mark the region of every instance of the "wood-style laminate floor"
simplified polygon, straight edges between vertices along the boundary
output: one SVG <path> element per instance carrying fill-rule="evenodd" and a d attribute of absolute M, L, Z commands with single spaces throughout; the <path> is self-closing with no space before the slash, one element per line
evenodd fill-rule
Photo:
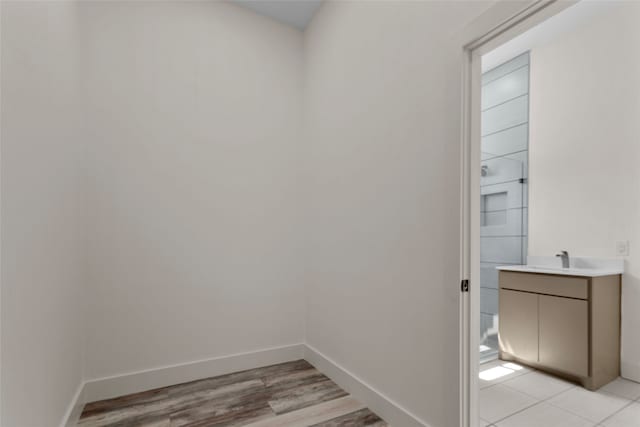
<path fill-rule="evenodd" d="M 291 362 L 214 377 L 86 404 L 78 423 L 78 427 L 199 427 L 244 426 L 256 427 L 388 427 L 384 421 L 349 395 L 332 381 L 304 360 Z"/>

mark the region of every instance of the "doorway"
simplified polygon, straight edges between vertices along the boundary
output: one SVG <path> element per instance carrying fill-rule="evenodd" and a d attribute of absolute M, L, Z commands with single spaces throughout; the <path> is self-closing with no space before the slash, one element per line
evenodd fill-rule
<path fill-rule="evenodd" d="M 471 285 L 468 298 L 462 301 L 463 344 L 462 371 L 462 426 L 492 425 L 479 418 L 480 363 L 497 359 L 499 347 L 498 287 L 496 266 L 508 264 L 526 264 L 528 252 L 528 201 L 529 67 L 531 58 L 526 48 L 510 56 L 494 55 L 492 65 L 483 65 L 483 57 L 515 39 L 532 28 L 548 20 L 578 2 L 532 2 L 475 39 L 465 46 L 466 67 L 464 80 L 463 175 L 463 278 L 469 278 Z M 499 366 L 488 375 L 514 374 L 524 369 L 518 365 Z M 504 134 L 510 134 L 508 148 L 504 143 Z M 492 117 L 497 110 L 502 110 L 498 118 Z"/>
<path fill-rule="evenodd" d="M 532 425 L 603 425 L 634 426 L 640 416 L 640 352 L 636 352 L 637 297 L 640 288 L 634 255 L 629 253 L 629 243 L 637 234 L 637 186 L 637 173 L 640 151 L 633 142 L 640 133 L 640 125 L 630 117 L 640 114 L 637 97 L 639 63 L 625 52 L 638 49 L 640 5 L 631 3 L 591 2 L 553 3 L 526 12 L 511 25 L 505 24 L 494 36 L 487 36 L 467 50 L 469 79 L 466 99 L 468 110 L 465 180 L 467 225 L 468 273 L 472 285 L 469 301 L 469 421 L 466 425 L 517 426 Z M 615 279 L 607 290 L 613 288 L 611 326 L 609 345 L 594 339 L 594 292 L 598 279 L 579 270 L 593 262 L 620 266 L 615 273 L 602 274 Z M 558 289 L 513 291 L 527 280 L 554 281 L 559 272 L 584 283 L 584 294 L 560 295 Z M 593 352 L 597 350 L 611 361 L 606 380 L 590 386 L 582 380 L 602 371 Z M 557 263 L 559 269 L 544 272 L 535 269 Z"/>

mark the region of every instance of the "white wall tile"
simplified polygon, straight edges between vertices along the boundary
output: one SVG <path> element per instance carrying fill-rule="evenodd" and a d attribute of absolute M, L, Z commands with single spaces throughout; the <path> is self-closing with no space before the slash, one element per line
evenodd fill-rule
<path fill-rule="evenodd" d="M 482 135 L 485 136 L 505 129 L 514 126 L 528 122 L 529 104 L 529 96 L 525 95 L 502 104 L 488 110 L 482 112 Z"/>
<path fill-rule="evenodd" d="M 488 314 L 498 314 L 498 298 L 499 298 L 497 289 L 485 288 L 480 287 L 480 297 L 481 305 L 480 309 L 481 313 Z"/>
<path fill-rule="evenodd" d="M 524 162 L 517 158 L 502 157 L 499 157 L 488 160 L 482 161 L 481 164 L 486 170 L 486 175 L 481 176 L 480 185 L 487 185 L 505 182 L 519 179 L 525 177 L 524 173 L 525 167 Z"/>
<path fill-rule="evenodd" d="M 514 264 L 522 263 L 522 237 L 481 237 L 481 262 L 492 262 L 497 263 L 502 262 Z"/>
<path fill-rule="evenodd" d="M 526 209 L 518 208 L 499 211 L 501 212 L 492 212 L 482 213 L 480 233 L 482 237 L 489 236 L 521 236 L 527 232 L 523 225 L 526 220 Z M 501 215 L 499 219 L 505 218 L 501 223 L 497 221 L 492 221 L 496 215 Z"/>
<path fill-rule="evenodd" d="M 491 192 L 482 194 L 481 203 L 481 212 L 489 212 L 503 210 L 507 209 L 507 191 L 500 191 L 498 192 Z"/>
<path fill-rule="evenodd" d="M 521 125 L 507 129 L 503 131 L 483 137 L 481 143 L 481 150 L 484 159 L 521 151 L 528 149 L 529 129 L 528 123 L 526 123 Z"/>
<path fill-rule="evenodd" d="M 510 154 L 505 155 L 504 157 L 507 158 L 521 162 L 523 166 L 523 177 L 526 178 L 528 177 L 528 150 L 523 151 Z"/>
<path fill-rule="evenodd" d="M 495 267 L 502 264 L 518 264 L 523 263 L 527 242 L 522 236 L 527 234 L 528 215 L 523 201 L 525 184 L 519 181 L 528 176 L 528 150 L 529 128 L 528 124 L 529 54 L 526 53 L 484 74 L 482 92 L 482 144 L 481 151 L 482 165 L 487 173 L 481 177 L 481 274 L 480 278 L 481 340 L 495 343 L 496 335 L 489 335 L 489 328 L 497 328 L 498 320 L 498 272 Z"/>
<path fill-rule="evenodd" d="M 527 52 L 499 66 L 487 71 L 483 73 L 482 78 L 482 84 L 485 85 L 509 73 L 510 73 L 519 68 L 529 64 L 529 53 Z"/>
<path fill-rule="evenodd" d="M 529 87 L 529 67 L 525 66 L 487 84 L 482 87 L 481 101 L 482 111 L 514 98 L 528 93 Z"/>
<path fill-rule="evenodd" d="M 480 313 L 480 331 L 481 343 L 484 343 L 483 339 L 492 336 L 497 337 L 498 331 L 498 314 Z"/>
<path fill-rule="evenodd" d="M 481 186 L 481 196 L 498 193 L 507 192 L 507 197 L 505 207 L 507 209 L 522 208 L 524 199 L 523 191 L 527 185 L 516 181 L 511 182 Z M 489 210 L 485 206 L 481 206 L 481 210 Z M 482 199 L 480 204 L 482 205 Z"/>
<path fill-rule="evenodd" d="M 481 212 L 481 227 L 485 227 L 491 229 L 497 227 L 502 227 L 508 224 L 507 215 L 507 210 L 503 210 L 488 212 Z M 482 236 L 482 230 L 481 233 Z"/>
<path fill-rule="evenodd" d="M 495 268 L 500 265 L 505 265 L 498 263 L 481 263 L 480 268 L 480 286 L 487 288 L 498 288 L 498 270 Z"/>
<path fill-rule="evenodd" d="M 490 153 L 487 153 L 483 151 L 481 153 L 481 160 L 484 160 L 492 158 L 497 156 Z"/>

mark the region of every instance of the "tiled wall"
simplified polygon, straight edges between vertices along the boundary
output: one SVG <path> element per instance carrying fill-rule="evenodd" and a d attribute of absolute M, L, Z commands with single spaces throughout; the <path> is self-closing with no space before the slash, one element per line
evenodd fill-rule
<path fill-rule="evenodd" d="M 497 350 L 498 308 L 498 277 L 495 266 L 507 264 L 522 264 L 526 262 L 527 241 L 528 155 L 529 87 L 529 53 L 525 54 L 482 74 L 482 157 L 483 175 L 481 179 L 481 323 L 481 344 Z"/>

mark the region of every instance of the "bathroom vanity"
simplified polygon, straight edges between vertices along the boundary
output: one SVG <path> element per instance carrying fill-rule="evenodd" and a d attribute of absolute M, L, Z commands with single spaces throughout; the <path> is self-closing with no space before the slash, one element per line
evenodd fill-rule
<path fill-rule="evenodd" d="M 595 390 L 618 377 L 620 372 L 620 307 L 622 262 L 618 264 L 601 266 L 594 268 L 559 268 L 547 266 L 509 266 L 499 267 L 499 355 L 501 359 L 516 361 L 580 383 L 589 390 Z"/>

